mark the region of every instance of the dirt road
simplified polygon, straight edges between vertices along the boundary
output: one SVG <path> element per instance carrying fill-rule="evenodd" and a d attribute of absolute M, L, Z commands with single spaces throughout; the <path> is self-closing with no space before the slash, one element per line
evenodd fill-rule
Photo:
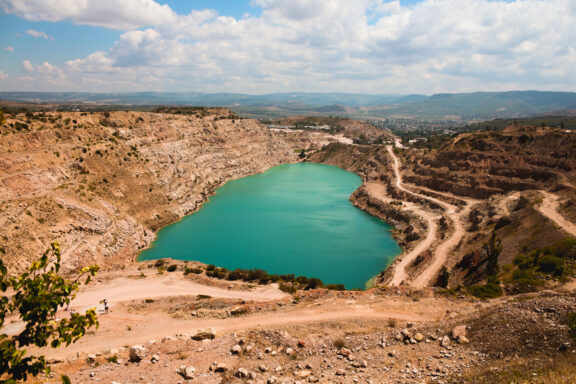
<path fill-rule="evenodd" d="M 197 330 L 211 328 L 218 334 L 227 333 L 244 329 L 258 329 L 271 328 L 284 325 L 305 325 L 313 322 L 361 319 L 387 320 L 392 319 L 417 322 L 434 320 L 433 314 L 425 314 L 424 310 L 414 311 L 414 308 L 382 310 L 375 309 L 368 305 L 340 305 L 335 308 L 296 309 L 283 313 L 267 313 L 224 319 L 176 319 L 169 316 L 165 313 L 155 312 L 143 314 L 133 314 L 123 307 L 113 311 L 108 315 L 99 316 L 100 325 L 99 329 L 66 348 L 49 351 L 49 358 L 55 358 L 66 359 L 75 357 L 79 353 L 89 353 L 104 352 L 117 347 L 139 344 L 145 344 L 152 340 L 160 340 L 164 337 L 185 334 L 193 335 Z"/>
<path fill-rule="evenodd" d="M 428 228 L 425 239 L 421 241 L 409 252 L 400 256 L 394 268 L 394 273 L 389 284 L 397 286 L 409 278 L 405 268 L 419 255 L 430 248 L 433 244 L 437 236 L 437 227 L 436 220 L 441 216 L 425 210 L 421 207 L 411 202 L 402 202 L 402 208 L 410 211 L 419 216 L 426 222 Z M 366 190 L 377 199 L 389 203 L 393 201 L 386 196 L 385 186 L 380 183 L 369 183 L 365 183 Z"/>
<path fill-rule="evenodd" d="M 542 204 L 538 208 L 541 213 L 553 221 L 565 231 L 571 235 L 576 237 L 576 224 L 573 223 L 567 220 L 558 212 L 558 208 L 560 207 L 559 196 L 553 194 L 545 191 L 538 191 L 544 196 Z"/>
<path fill-rule="evenodd" d="M 427 286 L 430 282 L 438 273 L 446 261 L 449 253 L 454 247 L 456 247 L 466 232 L 461 220 L 470 211 L 471 205 L 475 203 L 475 200 L 459 198 L 465 202 L 466 206 L 460 210 L 454 205 L 445 202 L 436 198 L 415 192 L 410 190 L 405 187 L 399 170 L 400 166 L 400 161 L 394 153 L 392 146 L 388 146 L 387 149 L 392 159 L 392 164 L 395 176 L 395 186 L 400 190 L 417 197 L 422 198 L 440 205 L 445 211 L 447 215 L 453 223 L 454 229 L 450 237 L 441 243 L 436 249 L 433 254 L 434 258 L 432 263 L 419 275 L 409 284 L 415 287 L 420 288 Z M 423 216 L 429 224 L 429 229 L 426 238 L 412 251 L 402 257 L 402 261 L 398 265 L 391 281 L 391 285 L 398 285 L 406 279 L 405 267 L 411 262 L 420 254 L 431 246 L 439 237 L 437 233 L 437 226 L 432 218 Z M 422 208 L 421 212 L 426 212 Z"/>
<path fill-rule="evenodd" d="M 280 300 L 288 295 L 279 290 L 277 284 L 273 284 L 266 286 L 260 286 L 250 291 L 232 290 L 204 285 L 184 278 L 179 274 L 156 275 L 147 277 L 143 279 L 123 278 L 116 279 L 109 283 L 101 285 L 88 285 L 80 292 L 75 300 L 71 303 L 71 307 L 85 308 L 97 306 L 102 299 L 106 298 L 112 307 L 116 303 L 138 299 L 183 296 L 205 295 L 218 298 L 233 299 L 239 299 L 249 301 L 267 301 Z"/>

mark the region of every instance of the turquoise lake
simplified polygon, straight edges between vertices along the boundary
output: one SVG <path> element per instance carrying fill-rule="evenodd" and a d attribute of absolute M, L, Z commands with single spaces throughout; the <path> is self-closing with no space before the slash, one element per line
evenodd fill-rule
<path fill-rule="evenodd" d="M 359 176 L 334 166 L 310 163 L 300 163 L 277 166 L 264 173 L 231 181 L 216 190 L 216 194 L 198 211 L 169 226 L 160 230 L 151 248 L 140 253 L 139 261 L 169 257 L 184 260 L 195 260 L 230 269 L 262 269 L 272 274 L 293 274 L 319 278 L 326 284 L 344 284 L 348 289 L 365 287 L 366 282 L 386 267 L 402 251 L 390 234 L 391 226 L 353 206 L 348 199 L 352 192 L 362 184 Z"/>

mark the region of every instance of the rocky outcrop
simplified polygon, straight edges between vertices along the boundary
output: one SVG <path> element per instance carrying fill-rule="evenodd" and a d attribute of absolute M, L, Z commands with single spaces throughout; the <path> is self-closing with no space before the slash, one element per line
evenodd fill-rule
<path fill-rule="evenodd" d="M 402 210 L 400 205 L 388 204 L 380 200 L 375 198 L 368 193 L 364 187 L 361 187 L 354 192 L 350 199 L 355 206 L 395 227 L 394 231 L 392 231 L 394 237 L 404 249 L 411 243 L 420 239 L 425 230 L 422 220 L 411 212 L 406 210 Z"/>
<path fill-rule="evenodd" d="M 59 241 L 63 250 L 63 261 L 70 270 L 95 262 L 102 267 L 117 267 L 133 260 L 139 251 L 149 246 L 156 230 L 198 209 L 217 188 L 229 180 L 263 172 L 273 166 L 298 160 L 293 148 L 255 120 L 241 119 L 224 109 L 199 109 L 196 114 L 143 113 L 136 112 L 36 114 L 32 116 L 15 115 L 0 130 L 0 224 L 3 228 L 0 246 L 3 260 L 11 267 L 21 270 L 52 241 Z"/>

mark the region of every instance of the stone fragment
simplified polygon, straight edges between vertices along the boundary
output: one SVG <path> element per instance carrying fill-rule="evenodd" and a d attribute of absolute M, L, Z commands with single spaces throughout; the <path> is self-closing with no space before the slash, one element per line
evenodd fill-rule
<path fill-rule="evenodd" d="M 339 354 L 345 357 L 351 356 L 352 352 L 350 349 L 346 348 L 341 348 L 339 352 Z"/>
<path fill-rule="evenodd" d="M 303 370 L 295 372 L 295 376 L 298 378 L 304 379 L 310 377 L 312 373 L 310 370 Z"/>
<path fill-rule="evenodd" d="M 215 366 L 214 371 L 215 372 L 226 372 L 228 369 L 228 367 L 226 363 L 219 363 Z"/>
<path fill-rule="evenodd" d="M 242 347 L 239 345 L 238 344 L 234 345 L 231 349 L 231 353 L 234 354 L 240 354 L 242 351 Z"/>
<path fill-rule="evenodd" d="M 441 343 L 440 343 L 442 347 L 446 347 L 450 346 L 451 342 L 450 343 L 450 338 L 446 335 L 441 339 Z"/>
<path fill-rule="evenodd" d="M 240 378 L 244 378 L 248 377 L 249 373 L 247 369 L 243 368 L 239 368 L 236 373 L 236 376 Z"/>
<path fill-rule="evenodd" d="M 147 350 L 143 346 L 139 345 L 135 345 L 129 348 L 129 361 L 132 362 L 139 362 L 143 359 L 146 354 Z"/>
<path fill-rule="evenodd" d="M 188 380 L 190 380 L 194 378 L 195 370 L 195 368 L 191 366 L 190 366 L 182 365 L 177 372 L 185 379 Z"/>
<path fill-rule="evenodd" d="M 467 337 L 463 335 L 459 335 L 457 339 L 459 344 L 468 344 L 470 342 L 468 338 Z"/>
<path fill-rule="evenodd" d="M 211 340 L 215 338 L 216 337 L 215 333 L 213 329 L 201 329 L 203 330 L 198 330 L 192 337 L 193 340 L 201 341 L 202 340 Z"/>
<path fill-rule="evenodd" d="M 459 336 L 466 336 L 466 326 L 464 325 L 459 325 L 461 326 L 456 326 L 452 331 L 452 338 L 454 339 L 458 339 Z"/>

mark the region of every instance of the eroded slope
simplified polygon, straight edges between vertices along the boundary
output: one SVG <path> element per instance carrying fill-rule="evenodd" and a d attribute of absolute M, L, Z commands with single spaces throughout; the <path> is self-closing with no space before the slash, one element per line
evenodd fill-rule
<path fill-rule="evenodd" d="M 64 251 L 64 262 L 71 268 L 95 262 L 103 267 L 124 265 L 135 257 L 137 252 L 150 244 L 157 229 L 197 209 L 216 187 L 231 179 L 262 172 L 273 166 L 298 160 L 292 148 L 256 121 L 240 119 L 226 109 L 200 109 L 194 114 L 183 115 L 133 112 L 20 114 L 11 118 L 0 129 L 0 225 L 3 229 L 0 244 L 3 259 L 11 266 L 21 269 L 41 253 L 50 241 L 59 241 Z"/>

